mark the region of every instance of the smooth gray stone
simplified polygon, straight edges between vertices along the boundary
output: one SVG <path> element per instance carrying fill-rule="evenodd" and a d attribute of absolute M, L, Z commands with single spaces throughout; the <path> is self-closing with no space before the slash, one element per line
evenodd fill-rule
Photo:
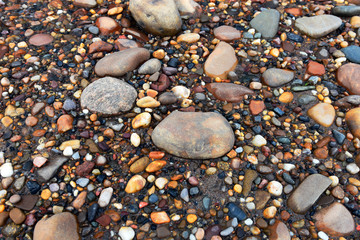
<path fill-rule="evenodd" d="M 342 22 L 340 18 L 333 15 L 318 15 L 318 16 L 298 18 L 295 23 L 295 27 L 301 32 L 313 38 L 318 38 L 326 35 L 337 29 L 341 26 Z"/>
<path fill-rule="evenodd" d="M 263 11 L 259 14 L 253 19 L 252 19 L 250 23 L 251 27 L 255 28 L 258 32 L 260 32 L 263 38 L 273 38 L 276 34 L 278 30 L 280 17 L 280 13 L 276 10 L 272 9 L 268 9 Z"/>
<path fill-rule="evenodd" d="M 357 15 L 360 15 L 360 6 L 337 6 L 332 9 L 332 14 L 336 15 L 337 16 L 345 17 L 349 17 Z"/>
<path fill-rule="evenodd" d="M 301 214 L 305 214 L 317 200 L 324 191 L 329 187 L 332 182 L 329 178 L 323 175 L 319 174 L 312 174 L 305 179 L 294 191 L 289 198 L 286 205 L 296 213 Z"/>

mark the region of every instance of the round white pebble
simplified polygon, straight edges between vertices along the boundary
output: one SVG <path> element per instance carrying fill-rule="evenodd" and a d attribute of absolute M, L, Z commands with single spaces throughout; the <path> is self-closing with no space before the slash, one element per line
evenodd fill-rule
<path fill-rule="evenodd" d="M 3 178 L 10 177 L 13 175 L 13 168 L 11 164 L 12 163 L 5 163 L 1 166 L 0 173 Z"/>
<path fill-rule="evenodd" d="M 119 235 L 121 238 L 121 240 L 132 240 L 135 236 L 135 231 L 130 227 L 121 227 L 119 231 Z"/>

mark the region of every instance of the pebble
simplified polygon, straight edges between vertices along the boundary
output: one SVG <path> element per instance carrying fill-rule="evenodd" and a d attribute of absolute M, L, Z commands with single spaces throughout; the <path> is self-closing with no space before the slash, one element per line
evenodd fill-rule
<path fill-rule="evenodd" d="M 47 219 L 40 220 L 35 226 L 33 240 L 48 239 L 57 239 L 59 235 L 64 239 L 79 239 L 80 237 L 77 230 L 78 226 L 76 217 L 72 214 L 68 212 L 56 214 L 51 217 Z"/>
<path fill-rule="evenodd" d="M 138 24 L 148 32 L 155 35 L 166 36 L 171 36 L 175 34 L 180 31 L 182 23 L 180 15 L 174 0 L 165 1 L 163 0 L 159 0 L 154 4 L 152 0 L 130 0 L 129 7 L 131 13 L 134 18 Z"/>
<path fill-rule="evenodd" d="M 225 80 L 229 72 L 234 70 L 238 62 L 237 58 L 236 57 L 235 52 L 232 46 L 225 42 L 221 41 L 216 46 L 214 50 L 209 56 L 206 60 L 205 64 L 204 65 L 204 71 L 209 77 L 213 77 L 214 78 L 218 77 Z"/>
<path fill-rule="evenodd" d="M 269 68 L 271 69 L 267 69 L 262 75 L 263 82 L 267 85 L 271 87 L 278 87 L 288 83 L 293 80 L 294 76 L 294 72 L 286 70 L 275 68 Z"/>
<path fill-rule="evenodd" d="M 255 28 L 258 32 L 260 32 L 262 37 L 265 38 L 273 38 L 276 34 L 278 30 L 279 22 L 280 18 L 280 14 L 277 10 L 273 9 L 268 9 L 264 10 L 253 19 L 250 22 L 251 27 Z"/>
<path fill-rule="evenodd" d="M 346 123 L 349 128 L 351 132 L 355 137 L 360 138 L 360 108 L 353 108 L 346 113 L 345 118 Z"/>
<path fill-rule="evenodd" d="M 113 115 L 128 111 L 132 108 L 137 96 L 137 92 L 133 87 L 122 80 L 110 77 L 106 77 L 97 80 L 86 87 L 83 92 L 80 100 L 82 108 L 86 108 L 91 111 L 103 114 L 109 114 Z M 111 86 L 111 88 L 108 87 Z"/>
<path fill-rule="evenodd" d="M 234 143 L 234 137 L 233 132 L 228 122 L 220 115 L 215 113 L 189 112 L 183 112 L 175 111 L 165 118 L 154 130 L 151 137 L 155 145 L 161 149 L 165 149 L 169 153 L 184 158 L 203 159 L 220 157 L 230 151 Z"/>
<path fill-rule="evenodd" d="M 235 103 L 239 102 L 243 100 L 245 95 L 253 95 L 254 93 L 253 91 L 241 85 L 230 83 L 208 83 L 210 84 L 206 84 L 206 89 L 210 92 L 218 99 L 222 101 L 230 102 L 231 103 Z"/>
<path fill-rule="evenodd" d="M 141 175 L 134 175 L 128 182 L 126 186 L 125 191 L 128 193 L 134 193 L 139 191 L 145 187 L 146 181 Z"/>
<path fill-rule="evenodd" d="M 330 104 L 326 103 L 318 103 L 309 109 L 307 113 L 309 117 L 319 124 L 325 127 L 330 127 L 333 123 L 335 119 L 335 111 L 334 107 Z"/>
<path fill-rule="evenodd" d="M 146 61 L 150 58 L 150 54 L 148 50 L 143 48 L 131 48 L 118 52 L 112 53 L 106 56 L 96 63 L 95 68 L 95 72 L 99 77 L 110 76 L 115 77 L 119 77 L 124 75 L 128 72 L 130 72 L 137 68 L 140 64 Z"/>
<path fill-rule="evenodd" d="M 130 227 L 121 227 L 119 231 L 119 233 L 118 233 L 121 238 L 121 240 L 132 240 L 135 236 L 135 231 Z"/>
<path fill-rule="evenodd" d="M 328 234 L 332 237 L 340 237 L 348 235 L 352 233 L 355 229 L 355 225 L 354 220 L 350 212 L 340 203 L 334 202 L 329 206 L 322 209 L 314 215 L 314 219 L 316 220 L 315 225 L 317 229 L 324 232 Z"/>
<path fill-rule="evenodd" d="M 223 25 L 214 29 L 214 34 L 217 39 L 228 42 L 240 39 L 242 33 L 235 28 L 230 26 Z"/>
<path fill-rule="evenodd" d="M 319 38 L 325 36 L 335 30 L 339 28 L 342 23 L 341 19 L 338 17 L 331 15 L 317 15 L 319 16 L 305 17 L 304 17 L 296 19 L 295 23 L 295 27 L 305 34 L 313 38 Z"/>
<path fill-rule="evenodd" d="M 157 59 L 155 58 L 151 58 L 153 59 L 148 60 L 139 67 L 138 72 L 140 74 L 153 74 L 159 71 L 160 71 L 161 66 L 161 62 Z"/>
<path fill-rule="evenodd" d="M 11 163 L 5 163 L 1 165 L 0 170 L 1 177 L 5 178 L 10 177 L 14 174 L 14 172 L 13 167 Z"/>
<path fill-rule="evenodd" d="M 287 201 L 287 205 L 295 212 L 299 214 L 303 214 L 307 212 L 310 207 L 315 203 L 320 196 L 328 187 L 332 182 L 330 179 L 320 174 L 312 174 L 305 179 L 293 192 Z"/>

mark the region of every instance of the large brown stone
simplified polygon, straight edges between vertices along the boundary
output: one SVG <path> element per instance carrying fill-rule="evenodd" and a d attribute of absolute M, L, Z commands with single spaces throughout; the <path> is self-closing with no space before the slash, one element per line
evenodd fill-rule
<path fill-rule="evenodd" d="M 85 88 L 81 96 L 81 106 L 90 110 L 91 111 L 107 115 L 112 115 L 117 114 L 128 111 L 132 108 L 137 96 L 136 90 L 130 85 L 124 81 L 114 78 L 110 77 L 106 77 L 95 81 Z"/>
<path fill-rule="evenodd" d="M 224 41 L 231 41 L 236 40 L 241 38 L 241 35 L 240 31 L 233 27 L 224 25 L 214 29 L 214 34 L 217 39 Z"/>
<path fill-rule="evenodd" d="M 315 203 L 320 196 L 329 186 L 333 182 L 329 178 L 324 176 L 320 174 L 312 174 L 305 179 L 294 191 L 289 198 L 287 202 L 288 207 L 296 213 L 301 214 L 305 214 L 310 207 Z"/>
<path fill-rule="evenodd" d="M 243 100 L 244 95 L 251 95 L 255 93 L 250 89 L 244 86 L 236 84 L 230 83 L 208 83 L 210 84 L 206 84 L 206 88 L 218 99 L 222 101 L 226 101 L 228 102 L 235 103 L 239 102 Z"/>
<path fill-rule="evenodd" d="M 99 29 L 101 34 L 103 35 L 107 35 L 121 30 L 121 26 L 113 19 L 109 17 L 99 17 L 96 21 L 95 23 L 96 25 Z"/>
<path fill-rule="evenodd" d="M 342 66 L 337 70 L 336 77 L 338 83 L 342 86 L 347 89 L 350 94 L 359 95 L 360 95 L 360 82 L 358 78 L 360 74 L 360 65 L 358 64 L 353 63 L 349 63 Z"/>
<path fill-rule="evenodd" d="M 293 80 L 294 76 L 295 76 L 293 71 L 286 70 L 282 69 L 274 68 L 269 68 L 271 69 L 267 69 L 262 75 L 262 79 L 265 84 L 271 87 L 278 87 L 290 82 L 291 81 Z"/>
<path fill-rule="evenodd" d="M 238 61 L 235 55 L 235 52 L 232 46 L 225 42 L 221 41 L 217 45 L 214 50 L 209 56 L 206 61 L 204 65 L 204 70 L 206 74 L 207 75 L 214 78 L 219 77 L 222 79 L 226 79 L 229 72 L 235 69 L 236 65 L 237 65 Z"/>
<path fill-rule="evenodd" d="M 316 221 L 315 225 L 318 230 L 324 232 L 328 234 L 332 237 L 342 237 L 351 234 L 355 229 L 355 225 L 354 220 L 350 212 L 340 203 L 336 202 L 327 207 L 322 209 L 313 216 Z"/>
<path fill-rule="evenodd" d="M 334 107 L 330 104 L 326 103 L 319 103 L 309 109 L 307 113 L 309 117 L 319 124 L 325 127 L 330 127 L 334 121 L 335 119 L 335 111 Z"/>
<path fill-rule="evenodd" d="M 355 137 L 360 138 L 360 107 L 352 109 L 346 113 L 345 120 L 351 132 Z"/>
<path fill-rule="evenodd" d="M 138 24 L 148 32 L 155 35 L 166 36 L 171 36 L 175 34 L 180 31 L 182 23 L 180 15 L 174 0 L 130 0 L 129 7 L 131 13 L 134 18 Z"/>
<path fill-rule="evenodd" d="M 107 76 L 111 76 L 116 77 L 121 76 L 137 68 L 140 64 L 144 62 L 150 58 L 150 53 L 147 49 L 141 48 L 131 48 L 110 54 L 99 60 L 95 66 L 95 72 L 98 76 L 102 77 Z"/>
<path fill-rule="evenodd" d="M 36 240 L 75 240 L 80 239 L 78 232 L 78 225 L 76 217 L 72 214 L 68 212 L 63 212 L 55 215 L 47 219 L 40 220 L 35 226 L 33 239 Z"/>
<path fill-rule="evenodd" d="M 197 159 L 204 159 L 221 157 L 232 149 L 235 140 L 233 131 L 230 125 L 222 115 L 211 112 L 206 113 L 202 112 L 183 112 L 175 111 L 165 118 L 154 130 L 152 134 L 152 139 L 155 145 L 160 148 L 165 150 L 170 153 L 179 157 Z"/>

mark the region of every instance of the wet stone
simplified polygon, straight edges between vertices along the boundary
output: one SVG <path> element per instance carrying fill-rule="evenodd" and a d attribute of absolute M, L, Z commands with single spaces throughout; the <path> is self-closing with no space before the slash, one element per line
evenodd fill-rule
<path fill-rule="evenodd" d="M 345 48 L 344 48 L 341 50 L 345 55 L 348 60 L 354 63 L 356 63 L 360 64 L 360 47 L 358 46 L 353 45 Z"/>
<path fill-rule="evenodd" d="M 225 42 L 221 42 L 217 44 L 216 48 L 214 50 L 206 60 L 205 64 L 204 65 L 204 70 L 207 76 L 215 78 L 218 77 L 225 79 L 230 71 L 234 70 L 238 62 L 238 61 L 235 55 L 235 52 L 232 46 Z"/>
<path fill-rule="evenodd" d="M 182 22 L 174 0 L 165 1 L 163 0 L 156 1 L 148 0 L 130 0 L 129 7 L 131 13 L 134 18 L 139 25 L 147 31 L 155 35 L 166 36 L 171 36 L 175 34 L 180 31 L 181 26 Z"/>
<path fill-rule="evenodd" d="M 331 15 L 318 15 L 318 16 L 298 18 L 295 22 L 295 27 L 305 34 L 313 38 L 318 38 L 326 35 L 339 28 L 342 23 L 341 19 L 335 16 Z"/>
<path fill-rule="evenodd" d="M 316 220 L 315 225 L 318 230 L 323 231 L 328 234 L 332 237 L 339 237 L 348 235 L 352 233 L 355 229 L 355 225 L 354 220 L 350 212 L 340 203 L 336 202 L 327 207 L 322 209 L 314 215 L 314 219 Z"/>
<path fill-rule="evenodd" d="M 40 46 L 47 45 L 53 42 L 53 40 L 54 40 L 52 36 L 48 34 L 36 34 L 32 36 L 31 36 L 29 40 L 29 42 L 31 45 Z"/>
<path fill-rule="evenodd" d="M 86 87 L 81 96 L 81 105 L 83 108 L 87 108 L 91 111 L 103 114 L 107 114 L 111 115 L 118 114 L 121 112 L 129 111 L 132 107 L 135 101 L 137 95 L 136 91 L 133 87 L 122 80 L 110 77 L 106 77 L 98 80 L 92 83 Z M 111 86 L 111 88 L 108 87 Z"/>
<path fill-rule="evenodd" d="M 150 55 L 149 51 L 143 48 L 131 48 L 118 52 L 112 53 L 106 56 L 96 63 L 95 68 L 95 72 L 98 76 L 102 77 L 107 76 L 117 77 L 122 76 L 138 67 L 139 65 L 149 59 Z"/>
<path fill-rule="evenodd" d="M 278 87 L 290 82 L 291 81 L 293 80 L 294 76 L 294 72 L 287 70 L 280 69 L 276 68 L 270 68 L 272 69 L 267 69 L 262 75 L 263 82 L 267 85 L 271 87 Z"/>
<path fill-rule="evenodd" d="M 203 159 L 220 157 L 230 151 L 234 143 L 234 134 L 228 122 L 221 115 L 214 113 L 190 112 L 183 112 L 175 111 L 165 118 L 161 123 L 157 125 L 152 134 L 152 140 L 157 147 L 164 149 L 171 154 L 181 157 L 186 158 Z"/>
<path fill-rule="evenodd" d="M 332 182 L 330 179 L 320 174 L 312 174 L 305 179 L 293 192 L 289 198 L 287 202 L 288 207 L 292 209 L 296 213 L 300 214 L 304 214 L 316 201 Z"/>
<path fill-rule="evenodd" d="M 332 13 L 337 16 L 348 17 L 354 16 L 356 15 L 360 15 L 360 6 L 337 6 L 332 9 Z"/>
<path fill-rule="evenodd" d="M 40 220 L 36 225 L 34 231 L 34 240 L 49 239 L 79 239 L 80 237 L 78 233 L 78 226 L 76 217 L 73 214 L 67 212 L 56 214 L 48 219 Z"/>
<path fill-rule="evenodd" d="M 265 38 L 273 38 L 276 34 L 278 30 L 278 27 L 280 18 L 280 14 L 277 10 L 273 9 L 266 9 L 256 16 L 250 23 L 251 27 L 255 28 L 258 32 L 260 32 L 262 37 Z"/>
<path fill-rule="evenodd" d="M 235 40 L 240 39 L 241 35 L 240 30 L 239 32 L 236 28 L 229 26 L 224 25 L 214 29 L 214 34 L 216 38 L 222 41 L 226 41 L 226 42 Z"/>
<path fill-rule="evenodd" d="M 230 83 L 210 83 L 206 85 L 207 90 L 213 94 L 216 98 L 222 101 L 226 101 L 229 102 L 234 103 L 242 101 L 244 96 L 246 95 L 250 95 L 254 94 L 254 92 L 248 88 L 241 85 Z"/>

